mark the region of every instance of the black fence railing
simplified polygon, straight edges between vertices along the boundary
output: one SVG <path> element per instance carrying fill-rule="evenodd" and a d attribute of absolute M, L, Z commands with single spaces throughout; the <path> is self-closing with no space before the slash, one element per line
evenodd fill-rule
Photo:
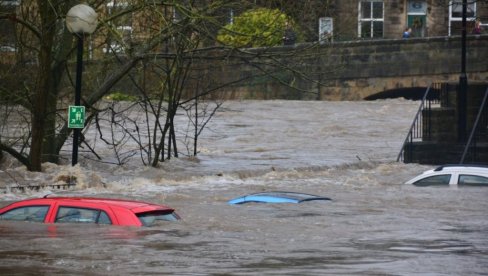
<path fill-rule="evenodd" d="M 441 83 L 432 83 L 426 90 L 422 99 L 418 110 L 415 116 L 411 126 L 396 161 L 404 161 L 405 154 L 412 155 L 412 147 L 408 147 L 409 152 L 405 152 L 406 145 L 415 142 L 415 141 L 430 140 L 432 131 L 431 127 L 432 123 L 431 118 L 432 105 L 438 105 L 447 106 L 450 104 L 446 86 Z M 443 102 L 440 102 L 442 98 Z"/>
<path fill-rule="evenodd" d="M 457 88 L 448 83 L 432 83 L 426 90 L 414 119 L 397 158 L 397 161 L 408 162 L 418 158 L 418 151 L 415 159 L 413 157 L 415 148 L 414 143 L 427 142 L 434 142 L 439 139 L 438 127 L 436 133 L 432 138 L 432 131 L 434 130 L 432 116 L 433 108 L 451 109 L 455 109 L 457 105 L 456 98 L 456 90 Z M 473 117 L 476 113 L 476 117 L 471 119 L 470 134 L 466 144 L 459 145 L 455 140 L 453 144 L 449 146 L 449 150 L 445 153 L 451 155 L 451 162 L 459 162 L 459 164 L 470 163 L 478 163 L 482 160 L 487 160 L 486 148 L 488 148 L 488 88 L 483 87 L 484 93 L 480 105 L 475 107 Z M 437 113 L 437 122 L 440 116 Z"/>

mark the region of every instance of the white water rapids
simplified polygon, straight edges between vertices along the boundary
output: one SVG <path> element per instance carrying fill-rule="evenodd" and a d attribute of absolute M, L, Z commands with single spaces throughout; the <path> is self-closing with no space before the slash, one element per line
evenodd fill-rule
<path fill-rule="evenodd" d="M 73 190 L 8 191 L 0 195 L 0 207 L 12 201 L 46 194 L 120 197 L 166 204 L 176 209 L 184 220 L 152 228 L 135 228 L 0 222 L 0 274 L 5 275 L 149 275 L 215 275 L 449 275 L 484 275 L 488 270 L 488 190 L 481 187 L 453 188 L 408 186 L 401 183 L 433 166 L 397 163 L 396 158 L 420 102 L 397 99 L 366 102 L 272 101 L 226 101 L 199 138 L 198 158 L 173 158 L 158 168 L 144 167 L 136 156 L 122 167 L 93 161 L 86 151 L 81 151 L 79 166 L 71 167 L 69 145 L 64 152 L 66 165 L 44 164 L 44 173 L 28 172 L 8 159 L 0 165 L 0 186 L 32 182 L 49 183 L 65 175 L 76 176 L 78 184 Z M 232 198 L 249 193 L 274 190 L 303 192 L 330 197 L 333 201 L 296 204 L 255 204 L 232 206 L 226 203 Z M 86 135 L 92 142 L 97 135 Z"/>

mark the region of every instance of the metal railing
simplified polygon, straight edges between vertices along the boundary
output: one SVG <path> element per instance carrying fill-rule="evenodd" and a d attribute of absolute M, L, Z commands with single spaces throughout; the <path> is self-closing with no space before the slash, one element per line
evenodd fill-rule
<path fill-rule="evenodd" d="M 455 102 L 450 103 L 454 98 L 450 97 L 449 91 L 453 92 L 447 83 L 434 83 L 427 88 L 414 119 L 396 161 L 412 160 L 414 150 L 412 145 L 416 142 L 431 141 L 432 136 L 432 122 L 431 118 L 432 112 L 432 105 L 438 103 L 442 107 L 447 107 L 454 108 Z M 472 163 L 477 163 L 479 158 L 479 148 L 486 145 L 480 143 L 488 143 L 488 87 L 485 92 L 484 97 L 477 112 L 477 116 L 473 123 L 468 140 L 465 145 L 462 145 L 464 149 L 463 152 L 459 152 L 459 164 L 463 164 L 466 160 Z"/>
<path fill-rule="evenodd" d="M 397 162 L 400 161 L 404 161 L 405 153 L 405 148 L 407 144 L 411 144 L 415 141 L 421 141 L 425 139 L 430 140 L 431 136 L 431 113 L 432 105 L 435 104 L 448 105 L 448 102 L 442 102 L 438 99 L 444 99 L 444 101 L 448 101 L 449 99 L 447 96 L 447 91 L 441 83 L 432 83 L 426 90 L 423 97 L 417 112 L 412 123 L 406 138 L 405 139 L 397 158 Z M 408 154 L 412 155 L 412 147 L 409 147 L 409 151 Z M 424 112 L 427 117 L 424 119 Z"/>

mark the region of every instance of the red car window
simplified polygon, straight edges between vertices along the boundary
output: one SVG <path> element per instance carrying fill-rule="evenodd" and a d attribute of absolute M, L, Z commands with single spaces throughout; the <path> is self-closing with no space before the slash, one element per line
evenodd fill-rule
<path fill-rule="evenodd" d="M 143 226 L 152 226 L 165 221 L 175 221 L 180 219 L 180 217 L 172 210 L 165 210 L 163 211 L 153 211 L 149 212 L 137 213 L 136 215 L 141 222 Z"/>
<path fill-rule="evenodd" d="M 49 206 L 25 206 L 10 210 L 0 215 L 0 219 L 3 220 L 29 221 L 38 222 L 43 222 L 49 209 Z"/>
<path fill-rule="evenodd" d="M 71 222 L 78 223 L 91 223 L 108 224 L 112 224 L 112 223 L 109 217 L 104 211 L 96 209 L 61 206 L 59 206 L 55 221 L 57 223 Z"/>

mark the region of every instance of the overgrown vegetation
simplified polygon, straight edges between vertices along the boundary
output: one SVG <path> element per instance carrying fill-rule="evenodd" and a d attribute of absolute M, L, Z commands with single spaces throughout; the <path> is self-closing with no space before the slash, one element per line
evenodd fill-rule
<path fill-rule="evenodd" d="M 282 45 L 283 41 L 283 36 L 287 22 L 292 26 L 294 25 L 293 20 L 283 13 L 276 9 L 259 8 L 253 10 L 247 11 L 238 16 L 235 17 L 233 21 L 225 26 L 219 33 L 217 39 L 224 44 L 235 47 L 261 47 Z"/>

